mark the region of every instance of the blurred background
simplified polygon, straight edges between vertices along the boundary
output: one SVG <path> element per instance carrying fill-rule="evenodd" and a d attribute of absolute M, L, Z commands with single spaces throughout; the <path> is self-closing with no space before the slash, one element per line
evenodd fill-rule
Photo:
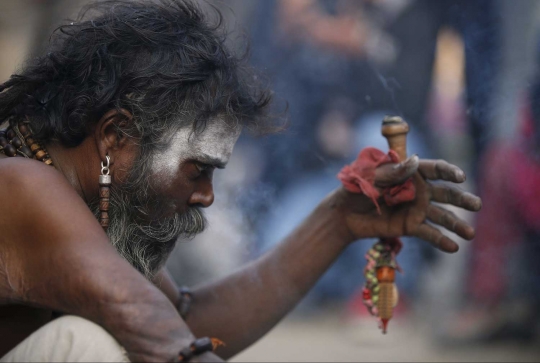
<path fill-rule="evenodd" d="M 191 242 L 178 245 L 169 262 L 169 269 L 179 284 L 192 286 L 227 274 L 272 248 L 306 216 L 326 194 L 339 185 L 336 175 L 342 166 L 352 161 L 364 146 L 387 147 L 380 133 L 380 123 L 385 114 L 401 115 L 410 123 L 409 152 L 424 158 L 443 158 L 464 168 L 469 178 L 463 188 L 483 196 L 484 208 L 476 217 L 458 210 L 454 211 L 477 226 L 477 238 L 471 242 L 460 241 L 461 251 L 449 257 L 414 239 L 405 239 L 405 248 L 397 259 L 405 271 L 397 280 L 402 298 L 385 337 L 362 305 L 364 255 L 375 241 L 360 241 L 350 247 L 291 315 L 262 340 L 233 360 L 240 361 L 540 361 L 540 2 L 533 0 L 225 0 L 209 2 L 223 11 L 233 48 L 243 49 L 248 41 L 251 45 L 251 62 L 270 83 L 276 94 L 276 113 L 288 102 L 291 128 L 283 134 L 257 138 L 242 135 L 228 168 L 215 174 L 216 202 L 207 212 L 211 228 Z M 85 0 L 1 0 L 0 5 L 0 83 L 6 80 L 28 58 L 42 53 L 55 26 L 75 16 Z"/>

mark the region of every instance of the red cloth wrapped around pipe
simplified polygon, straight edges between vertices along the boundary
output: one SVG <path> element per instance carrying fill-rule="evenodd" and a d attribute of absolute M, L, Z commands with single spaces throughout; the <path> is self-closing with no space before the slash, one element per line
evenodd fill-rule
<path fill-rule="evenodd" d="M 369 147 L 362 150 L 355 161 L 349 165 L 347 165 L 338 173 L 338 178 L 342 183 L 345 189 L 353 193 L 362 193 L 371 199 L 376 206 L 379 213 L 380 211 L 378 200 L 382 195 L 386 204 L 390 206 L 405 202 L 412 201 L 415 197 L 415 188 L 411 178 L 410 178 L 402 184 L 382 189 L 382 193 L 374 185 L 376 168 L 387 163 L 399 163 L 399 156 L 395 151 L 391 150 L 387 154 L 373 147 Z"/>

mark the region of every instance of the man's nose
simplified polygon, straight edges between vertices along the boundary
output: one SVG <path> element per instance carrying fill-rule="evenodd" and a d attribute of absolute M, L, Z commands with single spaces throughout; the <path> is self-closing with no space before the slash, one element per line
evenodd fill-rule
<path fill-rule="evenodd" d="M 214 201 L 214 194 L 212 185 L 211 185 L 199 189 L 193 192 L 190 198 L 189 203 L 191 205 L 199 205 L 206 208 L 212 205 Z"/>

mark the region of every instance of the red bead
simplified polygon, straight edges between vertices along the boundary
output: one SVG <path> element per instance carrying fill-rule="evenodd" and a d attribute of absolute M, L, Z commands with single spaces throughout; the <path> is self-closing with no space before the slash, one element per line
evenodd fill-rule
<path fill-rule="evenodd" d="M 363 291 L 363 300 L 367 300 L 371 299 L 371 292 L 368 288 L 364 288 Z"/>

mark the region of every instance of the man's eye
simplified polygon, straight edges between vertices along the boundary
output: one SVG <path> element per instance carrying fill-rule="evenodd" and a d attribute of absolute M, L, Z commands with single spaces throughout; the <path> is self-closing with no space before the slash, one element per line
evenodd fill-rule
<path fill-rule="evenodd" d="M 195 163 L 195 165 L 199 172 L 202 173 L 213 168 L 211 165 L 200 163 Z"/>
<path fill-rule="evenodd" d="M 195 163 L 195 165 L 199 171 L 199 172 L 203 173 L 202 172 L 208 169 L 208 165 L 199 163 Z"/>

